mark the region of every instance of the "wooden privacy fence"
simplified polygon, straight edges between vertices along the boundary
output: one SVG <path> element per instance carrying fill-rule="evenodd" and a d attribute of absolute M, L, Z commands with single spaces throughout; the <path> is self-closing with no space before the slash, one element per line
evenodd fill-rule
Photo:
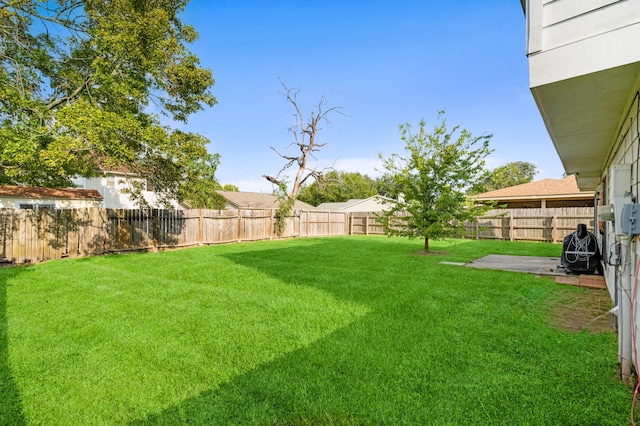
<path fill-rule="evenodd" d="M 576 230 L 578 224 L 582 223 L 586 224 L 588 229 L 593 232 L 594 222 L 594 207 L 589 207 L 574 208 L 516 209 L 497 209 L 489 211 L 475 221 L 464 223 L 465 238 L 486 239 L 493 239 L 513 241 L 533 241 L 562 242 L 565 236 Z M 384 228 L 380 223 L 376 212 L 355 212 L 349 214 L 349 235 L 385 235 Z"/>
<path fill-rule="evenodd" d="M 284 238 L 344 235 L 384 235 L 384 230 L 375 212 L 362 212 L 348 213 L 333 211 L 297 210 L 288 218 L 285 233 L 280 236 L 273 234 L 276 210 L 183 210 L 179 211 L 157 210 L 130 210 L 87 208 L 71 210 L 26 210 L 0 209 L 0 263 L 29 263 L 61 258 L 140 250 L 153 250 L 202 245 Z M 578 223 L 584 223 L 593 231 L 593 208 L 560 208 L 556 209 L 524 209 L 492 210 L 476 221 L 463 224 L 467 238 L 561 242 L 565 236 L 576 230 Z"/>
<path fill-rule="evenodd" d="M 346 213 L 331 211 L 295 211 L 287 219 L 287 229 L 281 237 L 272 233 L 276 210 L 183 210 L 179 211 L 159 210 L 131 210 L 88 208 L 68 210 L 24 210 L 0 209 L 0 239 L 2 243 L 0 263 L 27 263 L 71 257 L 137 250 L 153 250 L 201 245 L 283 238 L 346 235 Z"/>
<path fill-rule="evenodd" d="M 586 224 L 588 229 L 593 233 L 594 227 L 594 207 L 569 207 L 567 208 L 524 209 L 499 209 L 488 211 L 483 217 L 479 217 L 477 221 L 465 223 L 465 228 L 467 237 L 479 239 L 495 239 L 513 241 L 533 241 L 562 242 L 565 236 L 575 231 L 580 223 Z"/>
<path fill-rule="evenodd" d="M 378 215 L 382 212 L 352 212 L 348 214 L 349 235 L 384 235 L 385 231 L 383 225 L 379 222 Z"/>

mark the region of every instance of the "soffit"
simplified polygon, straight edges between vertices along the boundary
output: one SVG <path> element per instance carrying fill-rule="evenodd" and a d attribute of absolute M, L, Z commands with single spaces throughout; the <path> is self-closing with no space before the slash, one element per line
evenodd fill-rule
<path fill-rule="evenodd" d="M 625 109 L 633 96 L 633 88 L 640 71 L 640 63 L 631 64 L 532 88 L 532 92 L 548 131 L 567 174 L 576 174 L 580 190 L 594 190 L 599 182 L 610 150 L 619 129 L 620 121 L 625 114 Z"/>

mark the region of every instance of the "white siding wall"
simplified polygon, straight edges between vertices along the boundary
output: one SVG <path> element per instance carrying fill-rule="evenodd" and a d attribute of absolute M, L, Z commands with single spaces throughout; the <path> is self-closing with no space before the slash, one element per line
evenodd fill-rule
<path fill-rule="evenodd" d="M 619 133 L 610 155 L 604 175 L 607 186 L 606 190 L 607 198 L 606 203 L 612 203 L 611 195 L 613 191 L 612 182 L 612 170 L 614 166 L 622 164 L 632 165 L 628 179 L 628 187 L 634 198 L 635 202 L 640 202 L 640 141 L 639 137 L 640 123 L 640 104 L 638 94 L 640 87 L 638 82 L 634 91 L 630 96 L 629 107 L 622 113 Z M 618 291 L 622 281 L 623 274 L 630 274 L 634 281 L 640 257 L 640 243 L 637 236 L 631 239 L 629 256 L 625 255 L 624 251 L 620 251 L 619 239 L 616 239 L 614 224 L 607 221 L 605 226 L 606 238 L 606 243 L 602 248 L 607 257 L 615 259 L 614 253 L 619 252 L 622 258 L 605 266 L 605 275 L 608 289 L 612 298 L 620 307 L 622 298 L 631 299 L 631 294 L 626 295 Z M 635 313 L 635 322 L 632 326 L 637 336 L 640 331 L 640 317 L 637 313 L 640 308 L 638 301 L 640 294 L 636 294 L 635 300 L 630 301 Z M 632 281 L 631 287 L 640 285 Z M 640 351 L 640 346 L 636 341 L 636 346 Z M 629 318 L 623 319 L 630 322 Z M 621 335 L 618 339 L 624 339 Z M 626 181 L 622 184 L 626 186 Z"/>
<path fill-rule="evenodd" d="M 386 206 L 376 199 L 365 199 L 363 201 L 343 209 L 340 211 L 347 212 L 376 212 L 389 209 L 389 206 Z"/>
<path fill-rule="evenodd" d="M 74 183 L 80 188 L 96 190 L 105 198 L 101 206 L 105 208 L 138 209 L 139 207 L 138 203 L 134 202 L 130 199 L 128 194 L 122 192 L 122 190 L 131 187 L 131 182 L 140 182 L 144 184 L 146 180 L 139 178 L 133 178 L 118 174 L 109 174 L 106 176 L 91 178 L 80 178 L 74 179 Z M 143 191 L 142 193 L 146 201 L 153 207 L 162 207 L 158 202 L 158 197 L 153 191 Z M 179 209 L 178 203 L 172 203 L 174 208 Z"/>
<path fill-rule="evenodd" d="M 612 31 L 618 30 L 634 24 L 640 16 L 640 7 L 632 1 L 612 0 L 561 0 L 551 1 L 547 0 L 543 6 L 542 21 L 543 34 L 542 41 L 542 50 L 548 50 L 580 41 L 584 39 L 600 35 Z"/>
<path fill-rule="evenodd" d="M 2 197 L 0 200 L 0 208 L 19 209 L 21 204 L 31 204 L 40 206 L 45 205 L 53 205 L 57 209 L 71 209 L 82 208 L 99 207 L 101 203 L 97 200 L 84 200 L 80 199 L 76 200 L 70 199 L 57 199 L 53 198 L 47 199 L 29 199 L 14 197 Z"/>
<path fill-rule="evenodd" d="M 632 25 L 637 22 L 640 15 L 640 8 L 635 0 L 529 0 L 529 34 L 528 53 L 550 50 Z"/>
<path fill-rule="evenodd" d="M 640 59 L 640 0 L 529 0 L 527 8 L 527 53 L 530 57 L 531 79 L 531 88 L 577 76 L 588 74 L 636 62 Z"/>

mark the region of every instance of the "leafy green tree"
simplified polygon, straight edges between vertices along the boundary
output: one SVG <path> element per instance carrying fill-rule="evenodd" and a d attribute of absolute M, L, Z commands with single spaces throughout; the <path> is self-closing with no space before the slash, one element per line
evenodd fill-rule
<path fill-rule="evenodd" d="M 491 191 L 531 182 L 537 173 L 536 167 L 533 163 L 517 161 L 519 162 L 511 162 L 496 168 L 491 171 L 485 173 L 483 177 L 471 188 L 470 193 L 475 194 Z"/>
<path fill-rule="evenodd" d="M 187 4 L 186 0 L 141 1 L 137 0 L 60 0 L 54 1 L 15 0 L 0 2 L 0 160 L 0 183 L 46 186 L 70 186 L 73 176 L 96 176 L 101 168 L 111 169 L 123 166 L 147 178 L 161 196 L 172 198 L 176 196 L 180 182 L 190 175 L 189 167 L 205 158 L 207 139 L 199 135 L 172 129 L 160 123 L 160 114 L 171 120 L 186 122 L 189 115 L 217 102 L 210 90 L 214 83 L 211 71 L 200 66 L 199 59 L 185 46 L 198 38 L 194 28 L 181 22 L 178 16 Z"/>
<path fill-rule="evenodd" d="M 225 184 L 224 186 L 223 184 L 222 190 L 226 191 L 235 192 L 239 192 L 239 187 L 235 185 L 231 184 Z"/>
<path fill-rule="evenodd" d="M 303 186 L 299 194 L 298 199 L 312 205 L 316 206 L 325 202 L 342 202 L 351 199 L 356 199 L 367 198 L 377 194 L 377 190 L 375 186 L 375 181 L 369 177 L 358 172 L 330 171 L 323 175 L 322 181 L 315 180 L 312 184 Z"/>
<path fill-rule="evenodd" d="M 178 199 L 187 203 L 193 208 L 222 209 L 226 206 L 224 198 L 216 191 L 222 188 L 214 175 L 219 164 L 219 154 L 208 154 L 202 158 L 197 160 L 188 167 L 188 174 L 185 180 L 181 182 L 178 191 Z"/>
<path fill-rule="evenodd" d="M 379 176 L 374 180 L 374 185 L 378 194 L 390 198 L 397 198 L 403 192 L 399 185 L 396 181 L 396 176 L 391 175 L 388 171 Z"/>
<path fill-rule="evenodd" d="M 394 154 L 387 158 L 381 157 L 384 167 L 404 194 L 400 199 L 387 201 L 390 209 L 384 212 L 381 219 L 388 235 L 406 236 L 410 238 L 424 238 L 424 251 L 429 252 L 429 239 L 438 239 L 458 235 L 461 231 L 462 222 L 476 217 L 484 207 L 468 203 L 466 195 L 468 188 L 483 172 L 486 157 L 491 151 L 489 147 L 490 135 L 473 136 L 469 131 L 457 125 L 451 129 L 447 127 L 443 111 L 438 114 L 439 122 L 430 133 L 426 130 L 426 121 L 420 120 L 418 133 L 412 133 L 412 126 L 408 123 L 400 125 L 401 138 L 405 144 L 405 156 Z"/>

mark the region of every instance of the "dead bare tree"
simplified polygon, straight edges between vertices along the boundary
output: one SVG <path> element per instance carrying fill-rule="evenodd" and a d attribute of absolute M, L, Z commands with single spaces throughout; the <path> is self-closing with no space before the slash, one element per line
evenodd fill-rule
<path fill-rule="evenodd" d="M 263 177 L 277 186 L 280 195 L 292 206 L 296 199 L 303 184 L 310 178 L 314 178 L 318 183 L 322 183 L 327 169 L 319 169 L 310 164 L 310 160 L 315 158 L 314 154 L 327 144 L 321 143 L 317 139 L 321 123 L 329 123 L 328 116 L 333 113 L 343 114 L 340 107 L 327 107 L 327 99 L 324 94 L 312 109 L 307 120 L 299 105 L 297 97 L 300 91 L 298 88 L 289 88 L 281 81 L 283 89 L 281 93 L 293 107 L 295 111 L 293 115 L 296 123 L 288 129 L 294 135 L 294 141 L 286 149 L 294 147 L 296 153 L 290 154 L 280 151 L 273 146 L 269 147 L 286 162 L 276 176 L 263 175 Z M 285 172 L 292 167 L 297 167 L 296 174 L 291 186 L 287 187 Z"/>

